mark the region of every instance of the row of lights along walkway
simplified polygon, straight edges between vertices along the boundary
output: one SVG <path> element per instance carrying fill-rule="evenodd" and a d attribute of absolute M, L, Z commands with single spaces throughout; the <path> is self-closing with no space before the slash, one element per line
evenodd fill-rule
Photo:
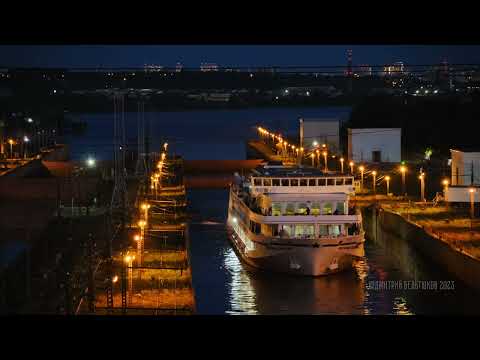
<path fill-rule="evenodd" d="M 151 168 L 140 181 L 135 204 L 135 214 L 128 230 L 128 246 L 113 256 L 112 275 L 110 285 L 105 286 L 105 291 L 96 297 L 96 313 L 138 315 L 136 314 L 194 314 L 195 308 L 188 248 L 188 228 L 186 222 L 186 194 L 183 182 L 183 159 L 176 157 L 169 157 L 167 152 L 168 144 L 164 143 L 160 157 L 155 156 L 147 168 Z M 107 268 L 97 273 L 98 283 L 109 279 Z"/>

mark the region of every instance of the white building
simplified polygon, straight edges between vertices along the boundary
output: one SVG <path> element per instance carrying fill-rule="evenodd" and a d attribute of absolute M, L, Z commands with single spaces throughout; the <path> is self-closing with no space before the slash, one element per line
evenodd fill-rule
<path fill-rule="evenodd" d="M 480 151 L 470 151 L 470 152 L 453 149 L 451 149 L 451 186 L 448 187 L 445 195 L 447 202 L 470 202 L 470 189 L 473 189 L 474 202 L 480 202 Z"/>
<path fill-rule="evenodd" d="M 364 129 L 348 129 L 348 158 L 358 163 L 362 162 L 366 163 L 373 162 L 377 163 L 382 162 L 393 163 L 397 163 L 401 162 L 401 128 L 366 128 Z"/>
<path fill-rule="evenodd" d="M 300 137 L 303 138 L 302 146 L 307 149 L 311 149 L 315 147 L 315 143 L 321 145 L 326 144 L 329 150 L 334 153 L 340 151 L 340 138 L 339 134 L 340 128 L 340 118 L 317 118 L 315 119 L 301 119 L 300 126 Z"/>

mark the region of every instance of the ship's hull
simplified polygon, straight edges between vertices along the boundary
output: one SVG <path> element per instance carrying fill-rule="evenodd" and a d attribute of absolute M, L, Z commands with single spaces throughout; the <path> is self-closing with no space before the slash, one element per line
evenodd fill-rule
<path fill-rule="evenodd" d="M 242 241 L 231 226 L 228 226 L 228 232 L 229 238 L 236 252 L 242 260 L 251 266 L 262 269 L 283 273 L 308 276 L 320 276 L 332 274 L 351 269 L 355 259 L 364 257 L 364 250 L 363 243 L 359 243 L 351 245 L 333 246 L 320 246 L 316 247 L 310 246 L 279 245 L 255 244 L 255 250 L 251 251 L 247 250 Z"/>

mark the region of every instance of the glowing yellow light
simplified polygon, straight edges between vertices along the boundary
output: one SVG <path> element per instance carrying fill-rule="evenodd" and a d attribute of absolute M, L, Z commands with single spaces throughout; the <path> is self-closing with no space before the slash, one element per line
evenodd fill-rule
<path fill-rule="evenodd" d="M 376 171 L 372 171 L 372 174 L 375 175 L 378 173 Z"/>
<path fill-rule="evenodd" d="M 349 163 L 350 166 L 353 166 L 354 164 L 353 160 L 352 162 L 351 160 Z"/>
<path fill-rule="evenodd" d="M 146 224 L 145 220 L 141 220 L 138 222 L 138 226 L 142 228 L 146 225 Z"/>
<path fill-rule="evenodd" d="M 343 157 L 339 159 L 341 160 L 339 161 L 344 162 L 344 158 Z"/>
<path fill-rule="evenodd" d="M 474 193 L 475 191 L 475 189 L 471 188 L 469 190 L 470 193 Z"/>
<path fill-rule="evenodd" d="M 118 280 L 118 276 L 115 275 L 112 280 L 113 283 L 116 283 Z"/>
<path fill-rule="evenodd" d="M 406 172 L 406 167 L 405 166 L 401 166 L 400 169 L 401 172 L 404 173 Z"/>
<path fill-rule="evenodd" d="M 311 156 L 313 159 L 315 155 L 312 153 Z"/>
<path fill-rule="evenodd" d="M 326 156 L 327 154 L 326 150 L 325 152 L 324 150 L 323 155 Z"/>
<path fill-rule="evenodd" d="M 140 239 L 140 234 L 139 236 L 138 234 L 134 236 L 134 240 L 137 241 L 141 240 Z"/>
<path fill-rule="evenodd" d="M 9 138 L 8 143 L 11 145 L 15 144 L 14 140 L 10 139 Z"/>
<path fill-rule="evenodd" d="M 385 178 L 388 182 L 390 180 L 390 176 L 386 175 L 388 176 L 385 176 Z"/>
<path fill-rule="evenodd" d="M 359 166 L 359 170 L 363 172 L 364 170 L 364 166 Z"/>
<path fill-rule="evenodd" d="M 443 185 L 447 186 L 449 183 L 450 182 L 446 179 L 444 180 L 443 180 L 442 184 L 443 182 Z"/>

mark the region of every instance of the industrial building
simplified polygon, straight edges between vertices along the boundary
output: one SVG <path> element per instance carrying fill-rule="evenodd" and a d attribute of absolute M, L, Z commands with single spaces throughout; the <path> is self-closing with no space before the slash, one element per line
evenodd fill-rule
<path fill-rule="evenodd" d="M 480 202 L 480 148 L 478 149 L 461 149 L 451 149 L 451 185 L 444 190 L 446 200 L 449 202 L 470 202 L 472 196 L 474 202 Z"/>
<path fill-rule="evenodd" d="M 348 128 L 348 158 L 358 163 L 397 163 L 401 162 L 401 128 L 374 128 L 354 129 Z"/>
<path fill-rule="evenodd" d="M 329 150 L 334 153 L 338 152 L 340 149 L 340 118 L 316 118 L 314 119 L 300 119 L 300 138 L 301 146 L 307 149 L 311 149 L 317 146 L 317 145 L 326 144 Z"/>

